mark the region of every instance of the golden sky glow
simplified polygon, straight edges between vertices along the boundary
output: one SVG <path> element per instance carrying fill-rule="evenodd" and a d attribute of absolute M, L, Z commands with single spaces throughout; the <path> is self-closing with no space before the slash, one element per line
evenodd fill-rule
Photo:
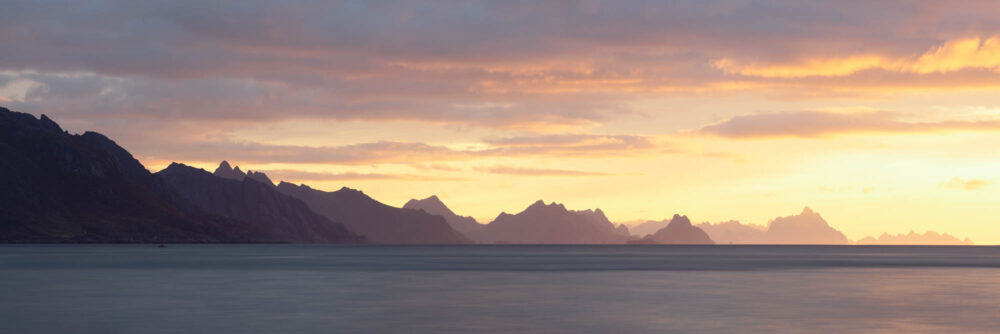
<path fill-rule="evenodd" d="M 475 3 L 453 6 L 411 4 L 394 7 L 362 2 L 348 6 L 313 3 L 290 9 L 262 3 L 234 12 L 206 3 L 128 4 L 94 3 L 105 10 L 19 8 L 0 15 L 0 104 L 15 110 L 48 114 L 71 131 L 95 130 L 111 136 L 154 171 L 175 160 L 212 170 L 223 158 L 246 169 L 267 171 L 272 178 L 332 190 L 348 185 L 397 207 L 409 199 L 437 195 L 457 212 L 487 222 L 502 211 L 517 212 L 539 199 L 564 203 L 571 209 L 602 208 L 612 220 L 663 219 L 682 212 L 697 222 L 734 220 L 758 224 L 811 207 L 854 241 L 868 235 L 931 230 L 971 238 L 979 244 L 1000 244 L 1000 220 L 995 213 L 1000 195 L 1000 21 L 1000 3 L 970 1 L 951 5 L 900 1 L 842 4 L 809 1 L 776 9 L 764 2 L 692 2 L 676 6 L 595 1 L 577 4 Z"/>
<path fill-rule="evenodd" d="M 800 60 L 790 64 L 771 64 L 767 65 L 751 64 L 743 66 L 734 64 L 732 60 L 725 58 L 715 61 L 715 66 L 729 73 L 736 73 L 741 75 L 774 78 L 797 78 L 813 76 L 845 76 L 865 70 L 881 70 L 923 74 L 952 72 L 967 69 L 983 69 L 997 71 L 1000 67 L 1000 37 L 993 36 L 987 38 L 975 37 L 950 40 L 916 57 L 910 58 L 895 58 L 878 55 L 853 55 L 841 58 L 809 58 Z"/>

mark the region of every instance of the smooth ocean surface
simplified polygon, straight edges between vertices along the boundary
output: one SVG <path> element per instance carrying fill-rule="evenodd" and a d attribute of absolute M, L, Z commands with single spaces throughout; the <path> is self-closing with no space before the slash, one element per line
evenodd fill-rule
<path fill-rule="evenodd" d="M 789 246 L 531 246 L 509 245 L 449 246 L 180 245 L 158 248 L 153 245 L 5 245 L 0 246 L 0 333 L 678 333 L 863 332 L 994 333 L 1000 330 L 1000 247 Z"/>

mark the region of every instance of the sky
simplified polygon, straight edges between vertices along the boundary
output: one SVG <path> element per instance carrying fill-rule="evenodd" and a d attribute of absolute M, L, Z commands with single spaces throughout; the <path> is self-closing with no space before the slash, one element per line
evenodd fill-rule
<path fill-rule="evenodd" d="M 77 1 L 0 1 L 0 105 L 19 111 L 50 116 L 71 132 L 98 131 L 114 139 L 154 172 L 174 161 L 212 170 L 222 160 L 284 180 L 323 189 L 356 188 L 388 204 L 399 206 L 409 199 L 437 195 L 456 212 L 487 222 L 501 212 L 516 213 L 540 199 L 562 203 L 573 209 L 600 208 L 614 221 L 660 220 L 681 212 L 696 222 L 737 220 L 757 224 L 810 207 L 854 241 L 868 235 L 932 230 L 970 238 L 980 244 L 1000 244 L 1000 148 L 1000 2 L 992 1 L 532 1 Z"/>

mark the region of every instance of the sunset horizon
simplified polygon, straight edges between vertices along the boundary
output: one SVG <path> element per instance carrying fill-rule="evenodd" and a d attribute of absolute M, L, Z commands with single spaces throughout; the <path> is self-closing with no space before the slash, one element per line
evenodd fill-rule
<path fill-rule="evenodd" d="M 613 221 L 660 220 L 682 212 L 703 221 L 737 221 L 760 224 L 808 206 L 822 213 L 853 239 L 884 232 L 933 231 L 974 237 L 981 244 L 1000 244 L 1000 230 L 990 212 L 999 166 L 992 145 L 999 133 L 1000 32 L 991 16 L 996 4 L 972 2 L 960 7 L 926 3 L 841 5 L 816 3 L 789 5 L 714 3 L 628 5 L 585 1 L 580 3 L 348 6 L 316 3 L 288 8 L 261 3 L 222 14 L 223 7 L 207 4 L 94 4 L 88 7 L 23 8 L 22 15 L 5 18 L 4 53 L 0 68 L 0 104 L 16 111 L 49 115 L 71 132 L 97 131 L 115 139 L 154 172 L 175 161 L 209 169 L 225 159 L 285 180 L 331 190 L 350 185 L 396 206 L 411 198 L 439 195 L 457 210 L 482 220 L 518 210 L 538 199 L 561 202 L 575 208 L 603 208 Z M 368 17 L 385 19 L 366 25 Z M 176 15 L 180 7 L 193 15 Z"/>
<path fill-rule="evenodd" d="M 746 332 L 878 333 L 990 333 L 998 327 L 1000 219 L 995 213 L 1000 187 L 1000 1 L 784 1 L 744 0 L 360 1 L 346 0 L 242 1 L 0 0 L 0 191 L 0 301 L 0 332 L 273 333 L 734 333 Z"/>

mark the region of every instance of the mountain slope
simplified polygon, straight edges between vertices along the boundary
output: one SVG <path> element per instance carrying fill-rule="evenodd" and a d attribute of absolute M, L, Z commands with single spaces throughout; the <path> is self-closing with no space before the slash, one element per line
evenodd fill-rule
<path fill-rule="evenodd" d="M 481 229 L 484 225 L 477 222 L 474 218 L 465 216 L 460 216 L 456 214 L 449 208 L 436 196 L 431 196 L 421 200 L 413 199 L 409 200 L 402 208 L 406 209 L 421 210 L 430 214 L 442 216 L 448 222 L 451 227 L 460 233 L 467 235 L 469 233 Z"/>
<path fill-rule="evenodd" d="M 467 238 L 450 227 L 443 217 L 416 210 L 404 209 L 392 207 L 379 202 L 361 192 L 346 187 L 334 192 L 329 192 L 313 189 L 305 185 L 299 186 L 282 181 L 277 187 L 278 191 L 302 200 L 313 210 L 332 220 L 342 222 L 352 231 L 364 235 L 371 241 L 377 243 L 404 244 L 451 244 L 472 242 Z"/>
<path fill-rule="evenodd" d="M 156 173 L 191 203 L 197 206 L 200 210 L 222 216 L 244 221 L 265 232 L 277 240 L 288 242 L 324 243 L 359 242 L 362 238 L 352 233 L 342 224 L 333 222 L 309 209 L 304 202 L 276 191 L 272 185 L 262 183 L 248 177 L 240 181 L 218 177 L 206 171 L 173 162 L 168 168 Z"/>
<path fill-rule="evenodd" d="M 53 121 L 44 115 L 37 119 L 31 115 L 0 108 L 0 174 L 5 175 L 0 181 L 0 242 L 233 242 L 248 242 L 263 237 L 263 232 L 236 221 L 195 212 L 162 182 L 152 175 L 125 150 L 103 135 L 92 132 L 76 135 L 67 134 Z"/>
<path fill-rule="evenodd" d="M 568 210 L 561 204 L 554 203 L 547 205 L 540 200 L 516 215 L 501 213 L 495 220 L 479 230 L 471 234 L 474 240 L 486 243 L 556 244 L 594 244 L 623 243 L 629 238 L 621 234 L 600 209 L 595 210 L 575 211 Z"/>

